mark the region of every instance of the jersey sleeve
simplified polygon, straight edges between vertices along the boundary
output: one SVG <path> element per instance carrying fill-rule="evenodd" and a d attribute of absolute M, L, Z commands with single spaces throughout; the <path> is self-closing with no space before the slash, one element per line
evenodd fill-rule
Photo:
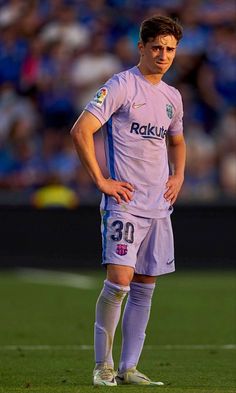
<path fill-rule="evenodd" d="M 178 90 L 175 91 L 178 93 L 178 99 L 175 112 L 168 130 L 169 134 L 174 136 L 178 134 L 182 134 L 183 132 L 183 104 L 181 96 Z"/>
<path fill-rule="evenodd" d="M 84 109 L 88 111 L 98 118 L 102 125 L 107 122 L 114 112 L 116 112 L 124 103 L 126 96 L 126 90 L 125 85 L 120 79 L 117 75 L 115 75 L 110 79 L 98 90 L 93 98 L 87 105 Z"/>

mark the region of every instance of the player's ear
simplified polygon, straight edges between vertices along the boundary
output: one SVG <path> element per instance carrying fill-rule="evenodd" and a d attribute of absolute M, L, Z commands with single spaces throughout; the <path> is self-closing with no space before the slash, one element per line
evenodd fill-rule
<path fill-rule="evenodd" d="M 138 47 L 140 55 L 143 55 L 144 45 L 142 41 L 138 41 Z"/>

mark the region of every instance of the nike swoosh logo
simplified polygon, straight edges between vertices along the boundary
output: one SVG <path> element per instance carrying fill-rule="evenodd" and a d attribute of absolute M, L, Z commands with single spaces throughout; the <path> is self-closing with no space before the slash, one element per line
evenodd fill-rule
<path fill-rule="evenodd" d="M 132 106 L 133 109 L 136 109 L 141 107 L 147 104 L 145 103 L 137 104 L 133 103 Z"/>
<path fill-rule="evenodd" d="M 172 259 L 172 260 L 167 262 L 167 266 L 168 265 L 172 264 L 175 260 L 176 259 Z"/>
<path fill-rule="evenodd" d="M 141 376 L 139 376 L 139 378 L 145 380 L 145 381 L 149 381 L 149 379 Z"/>

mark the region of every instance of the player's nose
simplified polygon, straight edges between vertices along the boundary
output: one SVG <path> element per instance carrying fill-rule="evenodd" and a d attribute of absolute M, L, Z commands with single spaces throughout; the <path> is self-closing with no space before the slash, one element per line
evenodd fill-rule
<path fill-rule="evenodd" d="M 162 60 L 162 61 L 167 59 L 167 53 L 165 49 L 162 49 L 159 56 L 159 59 Z"/>

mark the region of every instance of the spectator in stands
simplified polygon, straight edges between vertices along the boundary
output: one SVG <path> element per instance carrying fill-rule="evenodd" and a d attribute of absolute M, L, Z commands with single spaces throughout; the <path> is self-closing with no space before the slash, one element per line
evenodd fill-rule
<path fill-rule="evenodd" d="M 198 124 L 190 124 L 190 129 L 187 133 L 186 139 L 187 151 L 187 163 L 186 167 L 185 180 L 182 191 L 181 196 L 182 199 L 190 201 L 212 201 L 217 197 L 219 192 L 218 188 L 217 179 L 216 163 L 217 157 L 217 152 L 216 145 L 212 137 L 205 134 L 203 128 Z"/>
<path fill-rule="evenodd" d="M 1 155 L 0 164 L 0 185 L 4 188 L 16 189 L 17 190 L 27 188 L 32 190 L 37 185 L 38 185 L 45 180 L 43 170 L 43 164 L 40 155 L 38 152 L 37 138 L 31 125 L 26 118 L 18 118 L 12 125 L 9 134 L 8 143 L 5 144 L 5 154 Z"/>
<path fill-rule="evenodd" d="M 207 128 L 209 133 L 216 125 L 222 115 L 227 111 L 229 107 L 236 107 L 236 74 L 235 70 L 236 56 L 235 44 L 236 34 L 235 28 L 228 26 L 220 26 L 215 28 L 210 40 L 208 50 L 206 54 L 206 59 L 199 70 L 198 79 L 198 87 L 201 95 L 200 96 L 205 113 L 206 130 Z"/>
<path fill-rule="evenodd" d="M 86 105 L 84 104 L 91 100 L 96 90 L 109 78 L 115 73 L 120 71 L 122 67 L 119 59 L 115 55 L 108 52 L 106 44 L 106 37 L 102 34 L 96 34 L 95 32 L 90 41 L 87 52 L 77 58 L 72 66 L 71 79 L 72 83 L 78 91 L 78 111 Z"/>
<path fill-rule="evenodd" d="M 5 144 L 10 136 L 10 131 L 14 123 L 18 120 L 26 120 L 30 124 L 31 128 L 37 125 L 39 116 L 35 108 L 30 100 L 22 96 L 17 93 L 13 83 L 8 81 L 6 81 L 0 85 L 0 116 L 1 120 L 0 125 L 0 145 Z"/>
<path fill-rule="evenodd" d="M 31 203 L 34 207 L 42 209 L 43 208 L 62 208 L 71 209 L 76 208 L 79 204 L 79 199 L 77 194 L 71 189 L 67 186 L 60 182 L 56 175 L 55 175 L 48 179 L 48 183 L 43 186 L 39 188 L 32 194 L 31 199 Z"/>
<path fill-rule="evenodd" d="M 121 68 L 125 70 L 126 69 L 131 68 L 131 67 L 135 61 L 134 60 L 137 55 L 137 50 L 135 54 L 133 51 L 133 47 L 131 41 L 128 36 L 121 36 L 117 41 L 114 48 L 115 52 L 115 54 L 121 63 Z"/>
<path fill-rule="evenodd" d="M 205 1 L 200 1 L 196 10 L 198 14 L 202 24 L 204 24 L 207 28 L 222 25 L 232 24 L 235 23 L 236 15 L 236 5 L 234 0 L 203 0 Z"/>
<path fill-rule="evenodd" d="M 62 41 L 55 41 L 46 45 L 43 56 L 41 58 L 38 68 L 38 77 L 36 82 L 36 86 L 38 94 L 39 106 L 46 127 L 56 127 L 60 128 L 65 127 L 72 123 L 76 117 L 74 98 L 69 81 L 71 57 L 66 47 Z"/>
<path fill-rule="evenodd" d="M 22 64 L 27 54 L 28 48 L 28 44 L 26 40 L 18 36 L 18 32 L 17 25 L 12 24 L 0 29 L 0 83 L 4 83 L 5 81 L 9 81 L 13 83 L 17 88 L 20 77 L 20 73 Z"/>
<path fill-rule="evenodd" d="M 44 42 L 51 43 L 57 41 L 62 41 L 65 46 L 71 51 L 81 49 L 85 49 L 89 43 L 89 37 L 90 33 L 87 27 L 79 22 L 73 3 L 68 2 L 66 3 L 62 3 L 56 10 L 55 14 L 55 18 L 50 23 L 46 24 L 42 31 L 41 36 Z"/>

